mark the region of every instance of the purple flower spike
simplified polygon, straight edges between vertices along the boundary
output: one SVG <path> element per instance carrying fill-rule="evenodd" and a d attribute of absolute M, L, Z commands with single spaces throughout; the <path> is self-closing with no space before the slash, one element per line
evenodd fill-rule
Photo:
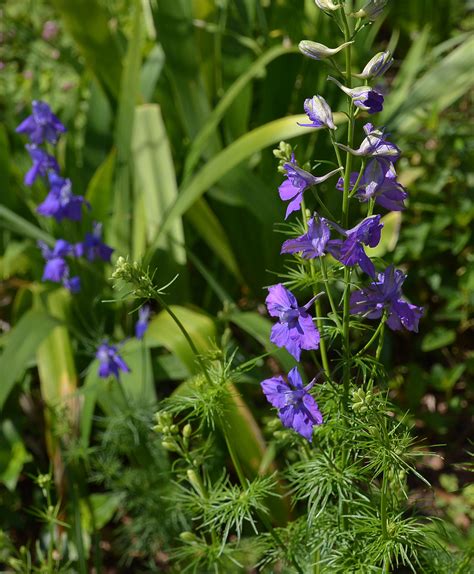
<path fill-rule="evenodd" d="M 330 107 L 322 96 L 316 95 L 310 99 L 306 99 L 304 103 L 304 109 L 306 113 L 311 121 L 311 123 L 305 124 L 297 124 L 304 127 L 309 127 L 322 128 L 326 127 L 333 130 L 337 129 L 333 120 L 333 115 Z"/>
<path fill-rule="evenodd" d="M 23 121 L 16 129 L 16 133 L 24 133 L 28 135 L 31 143 L 39 145 L 46 141 L 54 145 L 57 141 L 60 134 L 66 132 L 66 128 L 52 112 L 48 104 L 41 101 L 32 101 L 32 114 Z"/>
<path fill-rule="evenodd" d="M 100 378 L 107 378 L 110 376 L 114 376 L 118 381 L 120 377 L 120 371 L 126 372 L 130 372 L 130 369 L 120 355 L 117 346 L 108 344 L 107 342 L 104 342 L 97 348 L 96 357 L 99 361 L 99 366 L 98 373 Z"/>
<path fill-rule="evenodd" d="M 139 309 L 139 318 L 135 326 L 135 335 L 137 339 L 142 340 L 147 330 L 149 321 L 150 313 L 150 307 L 147 305 L 145 305 Z"/>
<path fill-rule="evenodd" d="M 75 245 L 75 254 L 79 257 L 85 256 L 91 262 L 97 259 L 102 259 L 103 261 L 110 262 L 111 256 L 114 250 L 114 249 L 102 242 L 102 224 L 96 222 L 94 224 L 92 233 L 86 233 L 84 241 Z"/>
<path fill-rule="evenodd" d="M 336 226 L 338 230 L 346 236 L 346 240 L 332 240 L 328 246 L 328 251 L 337 259 L 347 266 L 359 265 L 363 271 L 372 277 L 375 277 L 375 268 L 372 262 L 365 252 L 363 245 L 374 247 L 378 245 L 381 237 L 381 231 L 383 225 L 380 221 L 380 215 L 376 215 L 367 218 L 350 230 L 345 231 Z"/>
<path fill-rule="evenodd" d="M 65 218 L 76 221 L 80 221 L 82 217 L 82 208 L 83 204 L 89 205 L 83 197 L 72 193 L 71 180 L 65 179 L 53 172 L 49 172 L 48 176 L 50 184 L 50 191 L 45 199 L 37 208 L 37 212 L 43 216 L 52 217 L 59 221 Z"/>
<path fill-rule="evenodd" d="M 291 213 L 300 209 L 304 191 L 309 187 L 322 183 L 335 174 L 339 172 L 342 168 L 336 169 L 321 177 L 317 177 L 299 167 L 293 157 L 292 161 L 283 165 L 286 172 L 287 179 L 279 186 L 279 192 L 280 198 L 284 201 L 289 201 L 285 217 L 286 220 Z"/>
<path fill-rule="evenodd" d="M 27 144 L 25 147 L 29 153 L 33 162 L 33 164 L 29 171 L 25 174 L 24 181 L 25 185 L 30 186 L 32 185 L 38 176 L 45 176 L 49 171 L 53 171 L 59 173 L 60 168 L 55 158 L 42 149 L 33 144 L 31 145 Z"/>
<path fill-rule="evenodd" d="M 355 155 L 390 159 L 390 161 L 394 162 L 401 156 L 401 150 L 394 144 L 385 139 L 385 135 L 382 130 L 375 129 L 371 123 L 364 124 L 364 130 L 366 134 L 366 138 L 362 142 L 359 148 L 355 150 L 343 144 L 337 143 L 338 147 Z"/>
<path fill-rule="evenodd" d="M 337 80 L 331 76 L 327 78 L 332 81 L 351 98 L 355 106 L 371 114 L 382 112 L 384 99 L 383 95 L 372 88 L 368 86 L 362 86 L 354 88 L 349 88 L 343 85 Z"/>
<path fill-rule="evenodd" d="M 410 304 L 402 299 L 401 287 L 406 278 L 402 271 L 396 269 L 390 265 L 384 272 L 378 274 L 378 280 L 370 284 L 367 288 L 353 292 L 350 299 L 351 313 L 363 315 L 370 319 L 380 319 L 385 310 L 388 313 L 387 324 L 392 330 L 399 330 L 403 327 L 410 331 L 418 332 L 418 323 L 423 314 L 423 308 Z"/>
<path fill-rule="evenodd" d="M 408 196 L 404 187 L 397 181 L 395 168 L 391 162 L 385 158 L 373 158 L 368 162 L 360 181 L 356 194 L 356 197 L 362 202 L 366 202 L 373 198 L 377 204 L 391 211 L 400 211 L 405 209 L 404 201 Z M 358 173 L 352 172 L 350 180 L 350 187 L 352 191 L 358 176 Z M 336 186 L 338 190 L 343 190 L 343 180 L 341 177 Z"/>
<path fill-rule="evenodd" d="M 283 377 L 279 376 L 264 380 L 261 384 L 262 389 L 269 403 L 278 409 L 278 415 L 284 426 L 293 429 L 310 442 L 312 441 L 313 431 L 314 426 L 319 425 L 323 423 L 323 417 L 314 398 L 309 394 L 309 390 L 313 387 L 315 380 L 312 381 L 304 387 L 302 380 L 297 368 L 295 367 L 288 373 L 288 380 L 289 384 L 284 381 Z"/>
<path fill-rule="evenodd" d="M 294 239 L 290 239 L 284 242 L 282 246 L 281 253 L 292 253 L 290 254 L 300 253 L 302 258 L 307 259 L 311 259 L 325 255 L 325 250 L 330 238 L 330 229 L 325 219 L 316 215 L 308 221 L 308 231 L 303 235 Z"/>
<path fill-rule="evenodd" d="M 266 303 L 269 314 L 273 317 L 279 317 L 279 322 L 273 325 L 270 338 L 271 342 L 280 347 L 286 348 L 291 355 L 299 362 L 302 350 L 311 350 L 319 348 L 320 335 L 317 329 L 314 325 L 313 320 L 308 310 L 316 298 L 311 299 L 305 306 L 300 307 L 294 295 L 281 284 L 278 284 L 273 286 L 269 287 L 269 294 L 266 299 Z"/>

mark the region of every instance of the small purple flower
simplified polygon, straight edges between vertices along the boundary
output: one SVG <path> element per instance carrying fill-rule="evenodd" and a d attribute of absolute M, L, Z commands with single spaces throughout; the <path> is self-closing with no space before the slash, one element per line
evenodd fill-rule
<path fill-rule="evenodd" d="M 86 232 L 84 241 L 75 245 L 75 254 L 79 257 L 85 257 L 91 262 L 97 259 L 102 259 L 103 261 L 110 262 L 111 256 L 114 250 L 114 249 L 102 242 L 102 224 L 95 222 L 93 226 L 93 233 Z"/>
<path fill-rule="evenodd" d="M 355 106 L 371 114 L 382 112 L 384 99 L 383 95 L 372 88 L 368 86 L 362 86 L 354 88 L 349 88 L 343 85 L 337 80 L 331 76 L 327 78 L 332 81 L 351 98 Z"/>
<path fill-rule="evenodd" d="M 279 192 L 280 198 L 284 201 L 289 201 L 285 217 L 286 220 L 292 212 L 299 210 L 302 202 L 304 191 L 311 186 L 319 184 L 325 181 L 336 173 L 341 171 L 342 167 L 334 170 L 321 177 L 317 177 L 299 167 L 293 156 L 291 162 L 285 163 L 284 168 L 286 172 L 287 179 L 279 186 Z"/>
<path fill-rule="evenodd" d="M 150 312 L 150 307 L 147 305 L 145 305 L 139 309 L 139 318 L 135 326 L 135 335 L 137 339 L 142 340 L 148 327 Z"/>
<path fill-rule="evenodd" d="M 69 267 L 65 259 L 68 256 L 73 254 L 73 248 L 70 243 L 62 239 L 56 241 L 54 248 L 51 249 L 45 242 L 39 240 L 38 245 L 46 262 L 43 273 L 42 280 L 44 281 L 48 280 L 56 283 L 60 283 L 72 292 L 77 293 L 80 289 L 80 281 L 79 277 L 74 277 L 70 278 L 69 273 Z"/>
<path fill-rule="evenodd" d="M 286 348 L 291 355 L 299 362 L 302 350 L 310 350 L 319 349 L 320 335 L 308 310 L 316 298 L 311 299 L 305 306 L 300 307 L 296 299 L 292 293 L 281 284 L 278 284 L 273 286 L 269 287 L 269 294 L 266 299 L 266 303 L 269 314 L 273 317 L 279 317 L 279 322 L 273 325 L 270 338 L 271 342 L 280 347 Z"/>
<path fill-rule="evenodd" d="M 110 376 L 114 376 L 118 381 L 120 378 L 120 371 L 126 372 L 130 372 L 130 369 L 120 355 L 117 346 L 108 344 L 107 342 L 102 342 L 97 349 L 96 356 L 99 362 L 99 366 L 98 373 L 100 378 L 107 378 Z"/>
<path fill-rule="evenodd" d="M 32 115 L 28 116 L 16 129 L 16 133 L 25 133 L 29 138 L 31 143 L 39 145 L 46 141 L 52 144 L 56 144 L 60 134 L 66 132 L 66 128 L 52 112 L 48 104 L 41 101 L 32 101 Z"/>
<path fill-rule="evenodd" d="M 82 205 L 87 203 L 83 196 L 73 194 L 71 182 L 69 179 L 65 179 L 53 172 L 49 172 L 48 176 L 50 184 L 50 191 L 45 199 L 37 208 L 37 212 L 44 216 L 53 217 L 60 222 L 64 218 L 76 221 L 80 221 L 82 217 Z"/>
<path fill-rule="evenodd" d="M 383 225 L 380 221 L 381 215 L 376 215 L 367 218 L 351 229 L 346 231 L 334 224 L 331 224 L 339 230 L 347 238 L 344 240 L 332 240 L 328 250 L 333 256 L 347 266 L 359 265 L 363 271 L 372 277 L 375 277 L 375 268 L 372 262 L 365 252 L 363 245 L 371 247 L 376 247 L 380 241 Z"/>
<path fill-rule="evenodd" d="M 50 170 L 59 174 L 59 166 L 55 158 L 42 149 L 33 144 L 25 146 L 29 153 L 33 162 L 33 164 L 29 171 L 25 174 L 24 181 L 25 185 L 30 186 L 32 185 L 38 176 L 45 176 Z"/>
<path fill-rule="evenodd" d="M 315 379 L 304 387 L 301 377 L 296 366 L 288 374 L 288 380 L 289 384 L 284 381 L 283 377 L 279 376 L 264 380 L 261 384 L 262 389 L 269 403 L 278 409 L 278 415 L 284 426 L 294 430 L 310 442 L 312 441 L 313 430 L 314 426 L 319 425 L 323 423 L 323 417 L 314 398 L 309 394 L 309 390 L 314 386 Z"/>
<path fill-rule="evenodd" d="M 401 151 L 397 146 L 386 139 L 383 131 L 374 128 L 371 123 L 366 123 L 363 128 L 366 134 L 366 135 L 359 148 L 355 150 L 343 144 L 337 143 L 338 147 L 355 155 L 390 159 L 388 160 L 395 162 L 400 157 Z"/>
<path fill-rule="evenodd" d="M 392 162 L 385 158 L 373 158 L 368 162 L 360 181 L 356 194 L 356 197 L 362 202 L 366 202 L 373 198 L 376 203 L 389 210 L 394 211 L 400 211 L 405 209 L 404 201 L 408 196 L 406 190 L 396 179 L 397 175 L 394 166 Z M 350 180 L 350 187 L 352 191 L 358 176 L 357 172 L 352 172 Z M 343 190 L 343 180 L 341 177 L 336 186 L 337 189 Z"/>
<path fill-rule="evenodd" d="M 297 124 L 303 127 L 307 127 L 322 128 L 326 127 L 333 130 L 337 129 L 333 120 L 333 115 L 330 107 L 322 96 L 316 95 L 311 98 L 306 99 L 304 103 L 304 108 L 305 112 L 311 121 L 311 123 L 305 124 Z"/>
<path fill-rule="evenodd" d="M 286 240 L 282 246 L 281 253 L 301 253 L 301 257 L 305 259 L 311 259 L 325 255 L 325 250 L 330 238 L 330 229 L 325 219 L 316 215 L 308 221 L 308 231 L 302 236 L 292 239 Z"/>
<path fill-rule="evenodd" d="M 350 299 L 351 313 L 362 315 L 370 319 L 380 319 L 385 311 L 387 314 L 387 325 L 393 330 L 399 330 L 403 327 L 410 331 L 418 332 L 418 323 L 423 314 L 423 308 L 413 305 L 402 299 L 401 287 L 407 276 L 400 270 L 395 269 L 393 266 L 389 266 L 384 272 L 378 274 L 378 280 L 370 284 L 367 288 L 356 291 L 352 293 Z"/>

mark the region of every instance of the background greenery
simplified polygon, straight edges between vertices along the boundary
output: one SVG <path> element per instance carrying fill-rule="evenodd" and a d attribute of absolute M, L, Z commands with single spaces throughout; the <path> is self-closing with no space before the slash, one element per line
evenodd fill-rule
<path fill-rule="evenodd" d="M 77 241 L 91 218 L 78 230 L 36 216 L 35 207 L 47 191 L 39 184 L 30 190 L 21 183 L 29 161 L 15 127 L 30 111 L 31 99 L 45 99 L 70 130 L 58 149 L 62 169 L 92 204 L 94 217 L 104 222 L 106 238 L 119 254 L 146 261 L 157 270 L 155 278 L 162 285 L 180 273 L 168 296 L 204 350 L 223 335 L 233 340 L 243 358 L 269 351 L 285 366 L 291 364 L 288 355 L 268 347 L 269 323 L 262 312 L 263 290 L 283 268 L 279 252 L 281 237 L 274 229 L 285 213 L 276 191 L 281 180 L 271 148 L 288 139 L 308 161 L 328 160 L 331 151 L 316 131 L 309 135 L 296 125 L 305 97 L 322 92 L 336 110 L 339 90 L 325 82 L 327 67 L 301 57 L 294 46 L 305 37 L 333 46 L 332 29 L 311 0 L 135 0 L 23 0 L 4 0 L 0 6 L 0 179 L 2 186 L 0 212 L 1 336 L 0 527 L 6 532 L 0 561 L 9 559 L 25 543 L 36 556 L 32 540 L 48 540 L 41 519 L 28 511 L 41 504 L 41 489 L 31 476 L 66 466 L 78 488 L 58 492 L 75 510 L 64 511 L 70 523 L 76 516 L 101 552 L 103 564 L 158 572 L 169 559 L 168 551 L 187 520 L 167 502 L 169 460 L 149 430 L 156 405 L 194 371 L 194 361 L 166 316 L 157 311 L 144 346 L 128 340 L 123 350 L 133 372 L 122 380 L 131 404 L 118 413 L 108 406 L 115 390 L 98 381 L 93 354 L 98 341 L 106 334 L 118 340 L 131 335 L 136 315 L 132 306 L 102 302 L 114 297 L 108 280 L 110 269 L 83 267 L 84 291 L 73 299 L 40 283 L 42 261 L 34 241 L 62 236 Z M 356 58 L 361 69 L 376 50 L 391 48 L 397 60 L 380 87 L 388 92 L 381 121 L 404 151 L 398 174 L 411 193 L 408 211 L 391 215 L 381 254 L 409 270 L 405 295 L 427 309 L 417 337 L 390 333 L 383 350 L 392 399 L 412 417 L 424 455 L 419 467 L 432 484 L 431 490 L 414 483 L 413 495 L 427 514 L 450 517 L 449 542 L 463 547 L 472 539 L 474 490 L 469 482 L 468 455 L 472 419 L 474 256 L 472 248 L 473 178 L 472 100 L 474 53 L 472 2 L 459 0 L 390 1 L 385 17 L 365 29 Z M 243 385 L 244 398 L 258 422 L 268 413 L 257 387 Z M 71 401 L 82 405 L 81 418 L 62 419 L 57 410 Z M 321 189 L 331 206 L 339 203 L 329 184 Z M 262 362 L 252 377 L 264 377 L 267 366 Z"/>

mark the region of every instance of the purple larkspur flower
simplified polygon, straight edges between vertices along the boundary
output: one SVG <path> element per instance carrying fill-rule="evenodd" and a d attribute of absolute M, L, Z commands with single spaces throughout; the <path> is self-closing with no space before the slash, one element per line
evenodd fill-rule
<path fill-rule="evenodd" d="M 33 144 L 28 144 L 25 146 L 33 162 L 33 165 L 25 175 L 24 180 L 25 185 L 30 186 L 32 185 L 38 176 L 44 176 L 51 171 L 59 173 L 59 166 L 55 158 L 42 149 Z"/>
<path fill-rule="evenodd" d="M 315 378 L 308 385 L 304 386 L 296 366 L 288 373 L 288 383 L 280 376 L 267 379 L 261 382 L 261 387 L 269 403 L 278 409 L 278 415 L 284 426 L 293 429 L 310 442 L 312 441 L 313 431 L 314 426 L 322 424 L 323 420 L 322 415 L 314 398 L 309 394 L 309 390 L 314 386 Z"/>
<path fill-rule="evenodd" d="M 135 325 L 135 334 L 136 338 L 142 340 L 148 327 L 150 312 L 150 307 L 147 305 L 145 305 L 139 309 L 139 318 Z"/>
<path fill-rule="evenodd" d="M 42 280 L 46 281 L 48 280 L 56 283 L 60 283 L 72 292 L 77 293 L 80 289 L 80 281 L 79 277 L 70 277 L 70 273 L 69 266 L 65 258 L 73 253 L 73 248 L 70 243 L 62 239 L 58 239 L 52 249 L 44 241 L 38 241 L 38 245 L 46 262 L 43 273 Z"/>
<path fill-rule="evenodd" d="M 327 78 L 334 82 L 345 93 L 351 98 L 355 106 L 371 114 L 382 112 L 384 99 L 383 95 L 372 88 L 368 86 L 362 86 L 353 88 L 349 88 L 340 83 L 339 81 L 331 76 Z"/>
<path fill-rule="evenodd" d="M 131 370 L 120 355 L 117 345 L 112 345 L 106 342 L 102 342 L 97 349 L 96 356 L 99 362 L 99 366 L 98 373 L 100 378 L 107 378 L 110 376 L 114 376 L 118 381 L 120 377 L 120 371 L 127 372 Z"/>
<path fill-rule="evenodd" d="M 75 245 L 75 254 L 79 257 L 85 257 L 91 262 L 97 259 L 102 259 L 103 261 L 110 262 L 111 256 L 114 250 L 114 249 L 105 244 L 102 240 L 102 223 L 95 222 L 93 225 L 93 229 L 92 233 L 87 232 L 84 241 Z"/>
<path fill-rule="evenodd" d="M 396 145 L 388 141 L 383 131 L 375 128 L 371 123 L 366 123 L 363 128 L 366 134 L 366 135 L 359 148 L 355 150 L 341 143 L 337 143 L 338 147 L 347 151 L 354 155 L 371 157 L 384 158 L 388 159 L 393 162 L 397 160 L 400 157 L 401 151 Z"/>
<path fill-rule="evenodd" d="M 331 224 L 342 234 L 347 238 L 343 240 L 331 240 L 328 246 L 328 250 L 334 257 L 347 266 L 353 266 L 358 264 L 364 272 L 373 277 L 375 276 L 375 268 L 372 262 L 365 252 L 363 245 L 371 247 L 376 247 L 380 241 L 383 225 L 380 221 L 381 215 L 375 215 L 370 217 L 366 218 L 353 228 L 346 231 L 335 224 Z"/>
<path fill-rule="evenodd" d="M 330 227 L 325 219 L 316 215 L 308 220 L 308 229 L 306 233 L 299 237 L 287 240 L 282 245 L 281 253 L 292 253 L 290 254 L 300 253 L 302 258 L 309 259 L 319 257 L 325 254 L 326 247 L 330 239 Z"/>
<path fill-rule="evenodd" d="M 373 158 L 368 162 L 360 181 L 356 193 L 356 197 L 362 202 L 366 202 L 374 198 L 376 203 L 391 211 L 400 211 L 405 209 L 404 201 L 408 195 L 405 189 L 397 180 L 397 175 L 393 163 L 385 158 Z M 350 189 L 352 190 L 358 178 L 358 173 L 352 172 L 350 178 Z M 343 190 L 344 181 L 341 177 L 336 184 L 336 189 Z"/>
<path fill-rule="evenodd" d="M 311 122 L 307 124 L 297 124 L 303 127 L 310 127 L 321 128 L 326 127 L 333 130 L 337 129 L 334 123 L 331 108 L 323 97 L 319 95 L 316 95 L 311 98 L 305 99 L 304 106 L 304 110 Z"/>
<path fill-rule="evenodd" d="M 323 176 L 319 177 L 314 176 L 305 170 L 299 167 L 293 156 L 291 161 L 284 164 L 287 179 L 279 186 L 279 192 L 280 198 L 284 201 L 289 201 L 285 216 L 285 220 L 293 212 L 300 209 L 303 196 L 305 190 L 310 187 L 321 183 L 340 171 L 343 168 L 339 168 L 328 173 Z"/>
<path fill-rule="evenodd" d="M 423 308 L 413 305 L 402 299 L 401 287 L 407 276 L 402 271 L 389 266 L 383 273 L 379 273 L 377 279 L 366 288 L 353 292 L 350 298 L 350 309 L 352 314 L 359 314 L 371 319 L 380 319 L 385 311 L 387 315 L 387 325 L 393 330 L 399 330 L 403 327 L 410 331 L 418 332 L 418 323 L 423 314 Z"/>
<path fill-rule="evenodd" d="M 36 100 L 32 102 L 32 114 L 25 119 L 16 129 L 16 133 L 23 133 L 27 135 L 31 143 L 39 145 L 46 141 L 52 144 L 56 144 L 60 134 L 66 132 L 66 128 L 60 121 L 58 117 L 52 113 L 51 109 L 47 103 Z"/>
<path fill-rule="evenodd" d="M 279 317 L 279 322 L 273 325 L 270 338 L 271 342 L 280 347 L 286 348 L 291 355 L 299 362 L 302 350 L 310 350 L 319 349 L 320 335 L 308 310 L 316 298 L 311 299 L 306 305 L 300 307 L 294 295 L 280 283 L 269 287 L 269 293 L 266 299 L 266 304 L 269 314 L 273 317 Z"/>
<path fill-rule="evenodd" d="M 83 196 L 72 194 L 72 187 L 70 179 L 66 179 L 51 171 L 48 175 L 50 186 L 50 191 L 45 199 L 37 208 L 37 212 L 44 216 L 54 217 L 58 222 L 65 218 L 76 221 L 80 221 L 82 217 L 82 206 L 87 203 Z"/>

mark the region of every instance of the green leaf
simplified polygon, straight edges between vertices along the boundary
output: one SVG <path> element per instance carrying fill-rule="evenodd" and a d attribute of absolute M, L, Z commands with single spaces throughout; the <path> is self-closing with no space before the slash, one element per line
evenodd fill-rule
<path fill-rule="evenodd" d="M 145 221 L 139 221 L 138 225 L 145 230 L 147 244 L 153 243 L 156 237 L 164 215 L 177 198 L 178 191 L 172 155 L 160 108 L 157 104 L 138 106 L 135 112 L 135 122 L 132 143 L 132 153 L 134 168 L 134 193 L 137 200 L 142 199 L 145 207 L 144 211 Z M 170 252 L 178 264 L 184 264 L 186 260 L 185 252 L 182 246 L 184 242 L 184 236 L 181 218 L 176 218 L 166 237 L 162 237 L 157 246 Z M 135 258 L 139 258 L 140 254 L 135 254 Z"/>
<path fill-rule="evenodd" d="M 226 318 L 251 336 L 263 346 L 265 350 L 275 356 L 284 369 L 288 372 L 292 368 L 297 365 L 295 360 L 286 350 L 278 348 L 270 342 L 270 335 L 272 324 L 268 319 L 254 312 L 241 312 L 235 311 L 226 316 Z"/>
<path fill-rule="evenodd" d="M 51 0 L 54 6 L 60 14 L 68 30 L 74 39 L 85 58 L 88 65 L 93 71 L 104 88 L 114 99 L 118 99 L 120 82 L 122 71 L 121 54 L 118 48 L 119 44 L 118 39 L 113 36 L 109 24 L 110 16 L 98 0 Z"/>
<path fill-rule="evenodd" d="M 4 206 L 0 205 L 0 221 L 3 226 L 23 236 L 25 236 L 35 240 L 40 240 L 44 241 L 50 246 L 54 245 L 55 241 L 53 237 L 33 224 L 23 218 Z"/>
<path fill-rule="evenodd" d="M 131 162 L 132 137 L 134 128 L 135 108 L 139 94 L 141 55 L 144 38 L 141 11 L 138 1 L 134 0 L 134 13 L 132 30 L 121 79 L 119 104 L 118 108 L 115 133 L 115 144 L 117 151 L 116 175 L 114 184 L 113 207 L 113 217 L 111 223 L 109 240 L 120 253 L 131 253 L 131 213 L 132 209 L 131 182 L 132 173 Z"/>
<path fill-rule="evenodd" d="M 181 360 L 191 373 L 197 372 L 197 367 L 195 357 L 188 343 L 174 321 L 166 311 L 162 311 L 150 321 L 149 326 L 144 339 L 146 344 L 151 347 L 158 346 L 163 346 Z M 171 309 L 182 323 L 196 346 L 199 352 L 204 352 L 210 349 L 212 341 L 216 336 L 216 327 L 214 321 L 208 316 L 200 312 L 180 306 L 172 305 Z"/>
<path fill-rule="evenodd" d="M 22 316 L 20 320 L 12 329 L 8 334 L 3 336 L 6 340 L 3 353 L 0 357 L 0 373 L 2 373 L 0 385 L 0 410 L 2 409 L 5 402 L 14 385 L 35 358 L 38 347 L 58 324 L 58 321 L 49 314 L 44 311 L 38 310 L 30 310 Z"/>
<path fill-rule="evenodd" d="M 366 254 L 370 257 L 383 257 L 386 253 L 394 250 L 398 241 L 402 217 L 401 212 L 391 212 L 383 216 L 380 221 L 384 224 L 381 234 L 381 238 L 379 243 L 375 248 L 365 247 Z"/>
<path fill-rule="evenodd" d="M 450 329 L 446 329 L 442 327 L 434 327 L 428 334 L 424 336 L 421 346 L 423 352 L 429 352 L 444 347 L 451 345 L 456 339 L 456 332 Z"/>
<path fill-rule="evenodd" d="M 217 105 L 212 111 L 203 127 L 193 140 L 186 158 L 184 170 L 185 177 L 193 171 L 198 162 L 204 148 L 209 138 L 215 131 L 227 110 L 250 81 L 263 73 L 266 66 L 280 56 L 289 53 L 298 52 L 297 47 L 291 47 L 277 46 L 270 49 L 259 57 L 248 69 L 245 73 L 241 74 L 238 78 L 228 89 Z"/>
<path fill-rule="evenodd" d="M 89 501 L 81 499 L 80 503 L 82 527 L 87 533 L 93 533 L 93 523 L 97 530 L 104 528 L 113 518 L 119 507 L 121 500 L 121 495 L 114 493 L 94 493 L 89 496 Z M 94 520 L 92 522 L 91 509 L 94 515 Z"/>
<path fill-rule="evenodd" d="M 25 464 L 33 460 L 32 456 L 27 450 L 20 435 L 15 428 L 11 420 L 7 419 L 1 423 L 0 436 L 0 482 L 3 483 L 10 492 L 14 491 L 23 468 Z"/>
<path fill-rule="evenodd" d="M 241 137 L 211 159 L 205 165 L 180 192 L 179 196 L 169 211 L 159 231 L 158 240 L 161 235 L 168 231 L 175 219 L 182 216 L 206 191 L 228 172 L 250 156 L 269 146 L 284 140 L 310 133 L 316 130 L 299 126 L 297 122 L 302 122 L 307 119 L 305 115 L 295 115 L 273 121 L 257 128 Z M 341 123 L 345 117 L 341 114 L 335 114 L 335 123 Z"/>
<path fill-rule="evenodd" d="M 112 202 L 113 177 L 115 168 L 116 155 L 116 151 L 112 150 L 102 164 L 98 168 L 91 179 L 87 188 L 86 195 L 86 199 L 90 202 L 94 218 L 98 221 L 106 221 L 110 215 Z"/>

